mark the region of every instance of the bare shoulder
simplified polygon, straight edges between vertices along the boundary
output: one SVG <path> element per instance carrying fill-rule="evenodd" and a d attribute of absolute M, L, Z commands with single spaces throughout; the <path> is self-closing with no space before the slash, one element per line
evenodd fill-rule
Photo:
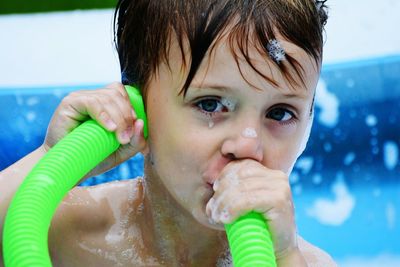
<path fill-rule="evenodd" d="M 84 230 L 95 230 L 111 223 L 114 219 L 114 211 L 116 207 L 120 208 L 120 207 L 128 204 L 134 207 L 140 204 L 141 196 L 144 192 L 141 192 L 141 179 L 131 179 L 133 180 L 115 181 L 94 186 L 80 187 L 76 187 L 67 194 L 58 208 L 53 218 L 52 224 L 58 223 L 61 224 L 65 223 L 74 224 L 78 227 L 88 228 Z"/>
<path fill-rule="evenodd" d="M 88 187 L 76 187 L 69 192 L 57 209 L 52 221 L 49 233 L 49 246 L 54 266 L 110 266 L 116 262 L 112 262 L 113 256 L 109 259 L 105 258 L 113 253 L 117 249 L 119 250 L 130 245 L 126 239 L 120 238 L 120 235 L 125 235 L 125 230 L 133 224 L 135 211 L 141 207 L 143 193 L 142 180 L 138 178 L 124 181 L 116 181 Z M 118 229 L 115 232 L 116 224 Z"/>
<path fill-rule="evenodd" d="M 302 238 L 302 237 L 298 236 L 298 243 L 300 250 L 305 258 L 307 263 L 309 267 L 334 267 L 338 266 L 329 254 L 321 249 L 313 245 Z"/>

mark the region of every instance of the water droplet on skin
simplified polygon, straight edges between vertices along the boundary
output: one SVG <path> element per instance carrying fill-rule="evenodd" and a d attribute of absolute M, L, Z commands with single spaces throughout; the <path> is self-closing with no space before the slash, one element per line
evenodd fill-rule
<path fill-rule="evenodd" d="M 229 267 L 233 266 L 232 263 L 232 257 L 229 249 L 227 248 L 224 253 L 223 252 L 219 258 L 218 258 L 217 262 L 216 267 Z"/>
<path fill-rule="evenodd" d="M 229 221 L 231 217 L 231 216 L 227 209 L 223 209 L 223 210 L 220 215 L 220 221 L 225 223 Z"/>
<path fill-rule="evenodd" d="M 210 119 L 208 123 L 208 127 L 211 128 L 214 126 L 214 122 Z"/>
<path fill-rule="evenodd" d="M 222 98 L 221 100 L 221 104 L 227 108 L 229 112 L 231 112 L 235 110 L 237 101 L 229 98 Z"/>
<path fill-rule="evenodd" d="M 226 176 L 228 179 L 230 183 L 228 184 L 231 186 L 235 186 L 239 185 L 239 179 L 237 174 L 238 168 L 237 168 L 233 169 L 233 170 L 226 174 Z"/>
<path fill-rule="evenodd" d="M 242 136 L 246 138 L 256 138 L 258 136 L 256 130 L 254 128 L 249 127 L 245 128 L 242 132 Z"/>

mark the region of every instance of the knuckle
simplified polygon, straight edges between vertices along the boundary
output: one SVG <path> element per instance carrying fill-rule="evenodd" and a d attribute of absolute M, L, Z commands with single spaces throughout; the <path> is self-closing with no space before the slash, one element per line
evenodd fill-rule
<path fill-rule="evenodd" d="M 83 93 L 79 91 L 74 91 L 69 93 L 68 93 L 66 97 L 67 98 L 71 98 L 78 97 Z"/>
<path fill-rule="evenodd" d="M 242 182 L 244 183 L 240 183 L 239 189 L 240 191 L 245 193 L 247 197 L 251 195 L 251 186 L 246 182 Z"/>
<path fill-rule="evenodd" d="M 116 97 L 120 98 L 124 96 L 122 94 L 120 90 L 121 89 L 116 88 L 112 88 L 106 92 L 110 93 L 109 94 L 115 97 Z"/>
<path fill-rule="evenodd" d="M 122 89 L 124 88 L 123 84 L 122 84 L 119 82 L 112 82 L 112 83 L 106 86 L 106 88 L 113 89 L 119 89 L 123 88 Z"/>
<path fill-rule="evenodd" d="M 251 192 L 247 192 L 248 193 L 246 195 L 248 204 L 252 209 L 253 207 L 259 200 L 255 194 Z"/>
<path fill-rule="evenodd" d="M 236 172 L 239 177 L 245 177 L 251 175 L 251 170 L 250 168 L 246 168 L 246 166 L 242 166 L 236 171 L 238 172 Z"/>
<path fill-rule="evenodd" d="M 280 180 L 285 180 L 285 181 L 289 179 L 287 174 L 284 172 L 280 170 L 274 170 L 274 176 Z"/>
<path fill-rule="evenodd" d="M 289 186 L 284 186 L 277 192 L 276 193 L 276 202 L 277 202 L 279 206 L 286 205 L 287 202 L 291 200 L 291 191 Z"/>
<path fill-rule="evenodd" d="M 86 104 L 87 102 L 88 107 L 92 107 L 93 106 L 98 105 L 98 99 L 94 97 L 86 96 L 85 95 L 85 99 L 84 97 Z"/>
<path fill-rule="evenodd" d="M 97 100 L 99 102 L 103 105 L 107 107 L 109 107 L 113 105 L 115 101 L 114 101 L 113 97 L 112 97 L 108 95 L 101 95 L 103 96 L 99 96 Z"/>
<path fill-rule="evenodd" d="M 61 100 L 61 104 L 68 104 L 68 103 L 73 101 L 73 99 L 75 99 L 80 95 L 76 92 L 71 92 L 69 93 Z"/>

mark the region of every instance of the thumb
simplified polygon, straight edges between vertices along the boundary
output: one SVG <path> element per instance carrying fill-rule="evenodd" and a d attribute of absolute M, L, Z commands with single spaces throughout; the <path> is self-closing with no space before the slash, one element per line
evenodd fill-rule
<path fill-rule="evenodd" d="M 139 119 L 135 121 L 134 126 L 133 135 L 131 139 L 130 143 L 120 146 L 117 151 L 116 151 L 109 156 L 92 170 L 85 176 L 85 179 L 103 173 L 124 162 L 132 157 L 138 153 L 147 150 L 147 143 L 144 137 L 143 132 L 143 121 Z"/>
<path fill-rule="evenodd" d="M 145 151 L 146 148 L 147 150 L 147 143 L 145 138 L 144 137 L 143 128 L 144 130 L 144 124 L 143 120 L 139 119 L 137 119 L 134 124 L 133 129 L 133 134 L 129 143 L 121 146 L 117 151 L 118 155 L 118 160 L 120 163 L 128 159 L 138 153 L 141 152 Z"/>

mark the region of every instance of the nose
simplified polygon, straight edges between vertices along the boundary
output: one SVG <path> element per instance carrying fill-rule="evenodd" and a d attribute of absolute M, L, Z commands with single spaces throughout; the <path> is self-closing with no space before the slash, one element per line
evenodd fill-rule
<path fill-rule="evenodd" d="M 264 159 L 263 145 L 260 132 L 259 131 L 260 127 L 253 127 L 248 125 L 243 127 L 238 127 L 238 129 L 233 132 L 231 136 L 225 139 L 222 145 L 221 149 L 221 153 L 226 156 L 232 159 L 252 159 L 260 162 Z"/>

